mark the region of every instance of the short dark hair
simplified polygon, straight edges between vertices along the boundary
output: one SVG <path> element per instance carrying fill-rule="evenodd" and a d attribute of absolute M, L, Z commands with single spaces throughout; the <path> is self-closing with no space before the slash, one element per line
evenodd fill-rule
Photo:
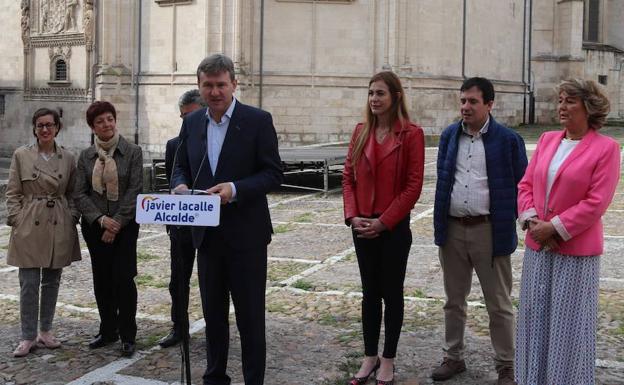
<path fill-rule="evenodd" d="M 180 97 L 178 101 L 178 107 L 182 108 L 181 107 L 193 104 L 197 104 L 203 107 L 207 106 L 206 105 L 200 94 L 198 89 L 192 89 L 183 93 Z"/>
<path fill-rule="evenodd" d="M 105 113 L 110 112 L 113 116 L 116 121 L 116 111 L 114 106 L 110 102 L 104 101 L 94 101 L 88 108 L 86 112 L 86 119 L 89 126 L 93 129 L 93 124 L 96 117 Z"/>
<path fill-rule="evenodd" d="M 207 57 L 202 60 L 197 69 L 197 79 L 199 84 L 199 77 L 201 73 L 212 75 L 219 74 L 224 72 L 228 72 L 230 76 L 231 81 L 235 81 L 235 73 L 233 61 L 227 56 L 223 54 L 217 53 L 219 54 L 214 54 Z"/>
<path fill-rule="evenodd" d="M 489 79 L 482 77 L 473 77 L 465 80 L 461 86 L 460 91 L 463 92 L 473 87 L 477 87 L 481 91 L 484 103 L 488 103 L 494 100 L 495 96 L 495 93 L 493 85 Z"/>
<path fill-rule="evenodd" d="M 59 114 L 56 110 L 47 108 L 40 108 L 34 112 L 32 119 L 33 130 L 33 134 L 36 138 L 35 125 L 36 127 L 36 122 L 40 117 L 48 115 L 52 115 L 56 126 L 58 128 L 56 136 L 61 131 L 62 125 Z"/>

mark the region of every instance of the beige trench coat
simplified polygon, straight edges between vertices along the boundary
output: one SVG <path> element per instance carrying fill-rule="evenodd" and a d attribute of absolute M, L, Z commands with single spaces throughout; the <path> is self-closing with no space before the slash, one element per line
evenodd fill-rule
<path fill-rule="evenodd" d="M 11 162 L 6 193 L 6 201 L 8 213 L 7 224 L 12 227 L 7 258 L 7 264 L 23 268 L 43 267 L 48 268 L 61 268 L 81 259 L 81 255 L 76 227 L 79 214 L 74 205 L 71 196 L 76 166 L 74 155 L 57 144 L 55 156 L 46 161 L 39 155 L 37 144 L 19 147 L 14 153 Z"/>

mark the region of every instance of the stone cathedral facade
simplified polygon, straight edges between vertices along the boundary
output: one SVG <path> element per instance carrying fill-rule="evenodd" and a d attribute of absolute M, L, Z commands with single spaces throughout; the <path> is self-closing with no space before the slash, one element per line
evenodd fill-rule
<path fill-rule="evenodd" d="M 493 79 L 497 93 L 494 116 L 509 126 L 532 122 L 553 123 L 556 105 L 555 84 L 571 76 L 590 78 L 605 84 L 612 102 L 611 119 L 624 119 L 624 0 L 18 0 L 0 0 L 3 32 L 0 47 L 0 155 L 7 156 L 19 145 L 33 140 L 30 118 L 36 109 L 45 106 L 60 110 L 64 126 L 58 137 L 63 145 L 77 151 L 91 144 L 91 135 L 84 116 L 88 104 L 97 99 L 110 101 L 118 108 L 118 127 L 123 135 L 144 147 L 146 158 L 163 155 L 166 140 L 176 135 L 181 125 L 176 101 L 183 91 L 196 87 L 196 67 L 204 56 L 221 51 L 234 59 L 239 81 L 237 97 L 245 103 L 260 106 L 273 114 L 281 146 L 348 141 L 355 124 L 363 118 L 369 76 L 380 70 L 390 69 L 400 74 L 406 90 L 411 118 L 433 134 L 458 118 L 458 89 L 464 77 L 483 76 Z"/>

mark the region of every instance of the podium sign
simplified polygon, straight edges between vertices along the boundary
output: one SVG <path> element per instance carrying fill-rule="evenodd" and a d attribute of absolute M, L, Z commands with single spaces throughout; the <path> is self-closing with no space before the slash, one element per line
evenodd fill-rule
<path fill-rule="evenodd" d="M 157 224 L 187 226 L 218 226 L 220 215 L 220 197 L 217 195 L 185 195 L 163 194 L 138 194 L 136 204 L 136 222 L 140 224 Z"/>

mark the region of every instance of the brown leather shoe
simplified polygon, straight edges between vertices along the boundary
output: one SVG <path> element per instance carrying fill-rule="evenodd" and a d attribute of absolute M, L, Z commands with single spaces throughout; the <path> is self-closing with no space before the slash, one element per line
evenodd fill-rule
<path fill-rule="evenodd" d="M 444 381 L 450 379 L 456 375 L 466 370 L 465 361 L 463 360 L 453 360 L 446 357 L 443 361 L 440 366 L 433 371 L 431 375 L 431 378 L 436 381 Z"/>
<path fill-rule="evenodd" d="M 514 369 L 511 367 L 506 367 L 501 369 L 498 373 L 498 376 L 497 385 L 517 385 L 517 384 L 514 380 Z"/>

